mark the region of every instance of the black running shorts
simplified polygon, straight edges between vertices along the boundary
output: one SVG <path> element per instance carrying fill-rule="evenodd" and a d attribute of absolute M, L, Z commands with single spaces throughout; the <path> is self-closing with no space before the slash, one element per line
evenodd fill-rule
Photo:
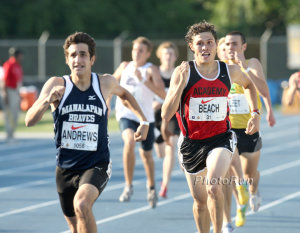
<path fill-rule="evenodd" d="M 216 148 L 224 148 L 230 151 L 230 152 L 234 152 L 236 145 L 236 138 L 235 133 L 231 131 L 226 131 L 228 132 L 218 135 L 214 136 L 214 137 L 202 140 L 192 140 L 184 137 L 182 141 L 182 134 L 180 137 L 178 142 L 179 150 L 179 159 L 183 168 L 190 174 L 195 174 L 202 171 L 206 168 L 206 160 L 209 154 L 209 152 Z"/>
<path fill-rule="evenodd" d="M 236 133 L 237 139 L 237 146 L 239 154 L 247 153 L 251 153 L 259 151 L 262 147 L 262 140 L 260 136 L 259 132 L 255 133 L 256 134 L 250 135 L 246 134 L 245 131 L 247 129 L 231 129 Z"/>
<path fill-rule="evenodd" d="M 168 128 L 172 135 L 179 135 L 180 133 L 180 129 L 177 120 L 176 115 L 174 115 L 169 122 Z M 162 120 L 161 115 L 161 109 L 158 109 L 155 113 L 155 128 L 159 130 L 160 133 Z M 164 142 L 164 140 L 161 134 L 160 134 L 156 137 L 155 142 L 159 144 Z"/>
<path fill-rule="evenodd" d="M 77 191 L 81 185 L 86 184 L 91 184 L 95 186 L 99 191 L 99 196 L 104 189 L 110 177 L 111 173 L 111 163 L 99 163 L 88 169 L 84 170 L 78 170 L 64 169 L 56 166 L 56 179 L 57 191 L 59 196 L 61 207 L 65 216 L 70 217 L 76 216 L 75 215 L 73 203 L 74 197 Z"/>

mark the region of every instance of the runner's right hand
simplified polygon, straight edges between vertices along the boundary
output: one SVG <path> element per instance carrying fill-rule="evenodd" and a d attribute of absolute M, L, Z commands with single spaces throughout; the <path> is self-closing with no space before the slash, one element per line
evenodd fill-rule
<path fill-rule="evenodd" d="M 53 87 L 48 97 L 48 101 L 50 104 L 56 102 L 56 101 L 60 101 L 65 91 L 65 87 L 63 86 L 55 86 L 57 87 Z"/>
<path fill-rule="evenodd" d="M 137 141 L 142 141 L 146 140 L 148 134 L 149 126 L 145 125 L 140 125 L 137 129 L 137 130 L 134 134 L 134 140 Z"/>

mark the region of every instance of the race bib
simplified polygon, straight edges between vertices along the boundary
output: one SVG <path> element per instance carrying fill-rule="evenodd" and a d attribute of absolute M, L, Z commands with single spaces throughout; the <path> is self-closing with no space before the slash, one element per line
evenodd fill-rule
<path fill-rule="evenodd" d="M 229 94 L 228 98 L 228 102 L 230 110 L 230 114 L 246 114 L 250 113 L 249 108 L 249 106 L 246 98 L 244 94 Z"/>
<path fill-rule="evenodd" d="M 63 122 L 63 125 L 61 135 L 61 147 L 67 149 L 82 150 L 91 151 L 95 151 L 97 150 L 98 140 L 98 124 L 82 123 L 67 122 Z"/>
<path fill-rule="evenodd" d="M 196 98 L 192 98 L 191 96 L 189 104 L 189 120 L 192 121 L 221 121 L 225 119 L 227 112 L 227 97 L 216 97 Z"/>

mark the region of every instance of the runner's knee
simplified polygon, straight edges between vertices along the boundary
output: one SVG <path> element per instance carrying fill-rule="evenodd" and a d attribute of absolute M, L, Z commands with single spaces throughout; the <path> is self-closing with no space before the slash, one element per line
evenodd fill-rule
<path fill-rule="evenodd" d="M 76 216 L 80 218 L 84 218 L 86 217 L 88 212 L 91 210 L 91 206 L 89 202 L 87 200 L 83 199 L 79 199 L 74 201 L 74 207 Z"/>
<path fill-rule="evenodd" d="M 198 211 L 205 211 L 207 208 L 207 200 L 200 200 L 194 199 L 193 208 Z"/>
<path fill-rule="evenodd" d="M 213 199 L 217 199 L 221 193 L 222 191 L 222 186 L 218 184 L 211 184 L 207 186 L 207 192 L 208 196 L 209 196 Z"/>

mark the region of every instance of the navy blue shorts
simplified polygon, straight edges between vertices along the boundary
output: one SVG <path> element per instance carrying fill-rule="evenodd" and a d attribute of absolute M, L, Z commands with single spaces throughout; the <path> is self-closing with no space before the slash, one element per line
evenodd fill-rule
<path fill-rule="evenodd" d="M 75 170 L 67 169 L 56 167 L 56 179 L 57 191 L 59 196 L 61 207 L 65 216 L 71 217 L 75 216 L 75 212 L 73 202 L 76 193 L 81 185 L 86 184 L 90 184 L 95 186 L 98 190 L 100 195 L 104 189 L 111 175 L 111 163 L 98 163 L 90 168 L 83 170 Z"/>
<path fill-rule="evenodd" d="M 144 151 L 148 151 L 152 150 L 155 138 L 154 135 L 154 123 L 150 123 L 147 137 L 145 141 L 141 141 L 141 147 Z M 126 129 L 130 128 L 131 129 L 135 132 L 139 126 L 141 124 L 137 122 L 126 118 L 121 118 L 119 122 L 119 126 L 122 132 Z"/>

